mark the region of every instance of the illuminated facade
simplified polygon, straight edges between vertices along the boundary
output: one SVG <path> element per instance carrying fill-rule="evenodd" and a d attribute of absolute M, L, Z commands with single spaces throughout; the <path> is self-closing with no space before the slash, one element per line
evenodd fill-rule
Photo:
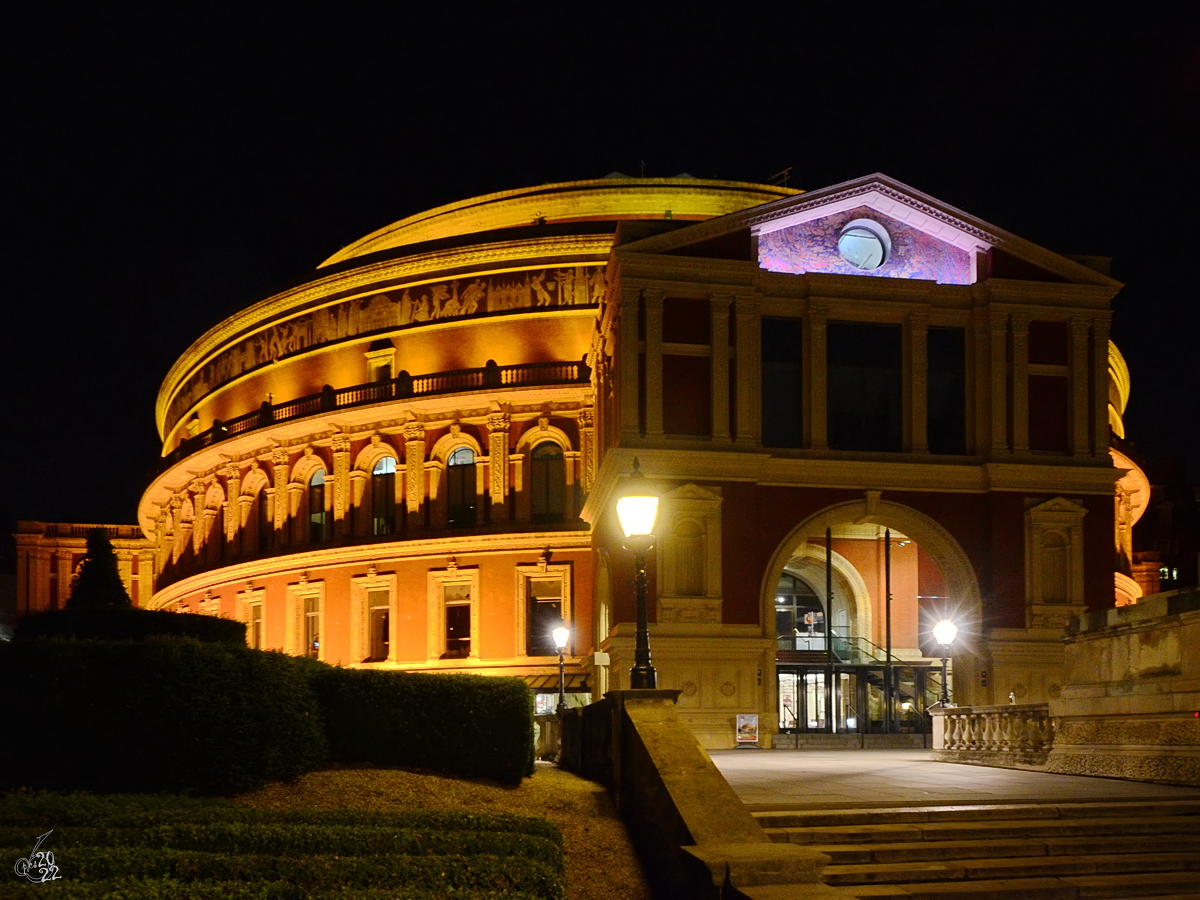
<path fill-rule="evenodd" d="M 201 336 L 168 373 L 157 402 L 163 464 L 141 499 L 138 525 L 152 547 L 157 589 L 142 605 L 221 614 L 248 622 L 251 643 L 351 666 L 520 675 L 546 694 L 557 689 L 557 657 L 548 631 L 561 616 L 572 626 L 567 686 L 579 697 L 627 686 L 634 614 L 631 557 L 621 548 L 612 507 L 635 457 L 663 499 L 651 569 L 651 645 L 661 687 L 680 689 L 679 710 L 707 747 L 731 746 L 736 713 L 758 713 L 773 730 L 877 730 L 920 718 L 930 618 L 953 614 L 963 631 L 953 653 L 958 701 L 1046 700 L 1061 685 L 1061 620 L 1114 602 L 1113 544 L 1128 557 L 1141 473 L 1124 457 L 1114 469 L 1108 432 L 1120 426 L 1129 377 L 1109 338 L 1109 305 L 1120 284 L 1085 264 L 1054 254 L 881 175 L 815 191 L 693 179 L 605 178 L 494 194 L 431 210 L 376 231 L 327 260 L 307 282 L 252 306 Z M 880 714 L 877 668 L 888 648 L 900 674 L 891 711 Z M 1117 597 L 1132 602 L 1142 591 L 1129 571 L 1117 574 Z"/>

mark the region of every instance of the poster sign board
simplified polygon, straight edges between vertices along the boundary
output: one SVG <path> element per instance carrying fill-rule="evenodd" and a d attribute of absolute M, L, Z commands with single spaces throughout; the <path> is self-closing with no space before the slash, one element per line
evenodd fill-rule
<path fill-rule="evenodd" d="M 757 714 L 738 714 L 736 719 L 737 739 L 737 745 L 758 744 L 758 736 L 759 718 Z"/>

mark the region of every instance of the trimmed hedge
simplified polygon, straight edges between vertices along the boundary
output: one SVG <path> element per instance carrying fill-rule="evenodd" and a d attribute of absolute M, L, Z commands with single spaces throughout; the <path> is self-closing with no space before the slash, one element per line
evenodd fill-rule
<path fill-rule="evenodd" d="M 142 641 L 155 636 L 161 636 L 193 638 L 204 643 L 215 643 L 246 647 L 246 625 L 242 622 L 206 615 L 134 608 L 118 609 L 69 608 L 39 613 L 22 618 L 16 626 L 15 637 L 17 641 L 47 638 L 70 638 L 82 640 L 123 641 Z"/>
<path fill-rule="evenodd" d="M 326 744 L 319 709 L 300 667 L 285 655 L 181 639 L 153 639 L 140 643 L 73 641 L 29 641 L 0 645 L 0 707 L 6 712 L 6 734 L 0 742 L 0 787 L 32 786 L 52 789 L 154 792 L 236 793 L 299 775 L 324 762 Z"/>
<path fill-rule="evenodd" d="M 533 696 L 527 684 L 519 678 L 450 674 L 403 673 L 307 666 L 310 683 L 319 701 L 325 720 L 331 757 L 336 762 L 415 767 L 473 777 L 483 777 L 514 784 L 534 771 Z"/>

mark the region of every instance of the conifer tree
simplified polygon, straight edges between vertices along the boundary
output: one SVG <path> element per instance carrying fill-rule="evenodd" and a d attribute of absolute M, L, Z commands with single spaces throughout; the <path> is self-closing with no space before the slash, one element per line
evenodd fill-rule
<path fill-rule="evenodd" d="M 73 609 L 116 609 L 132 607 L 132 602 L 120 577 L 115 551 L 105 529 L 98 528 L 90 530 L 86 539 L 86 555 L 72 581 L 71 590 L 66 606 Z"/>

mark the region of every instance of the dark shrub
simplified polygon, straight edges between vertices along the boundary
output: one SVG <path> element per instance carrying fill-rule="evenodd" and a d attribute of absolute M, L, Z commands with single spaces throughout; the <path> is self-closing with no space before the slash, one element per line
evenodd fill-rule
<path fill-rule="evenodd" d="M 307 666 L 311 684 L 317 695 L 325 720 L 331 756 L 336 762 L 358 762 L 424 768 L 460 775 L 484 777 L 514 784 L 533 771 L 533 700 L 528 686 L 519 678 L 386 672 Z"/>
<path fill-rule="evenodd" d="M 188 637 L 207 643 L 219 643 L 242 647 L 246 646 L 246 624 L 239 622 L 207 615 L 178 613 L 165 610 L 72 608 L 39 613 L 22 618 L 18 623 L 15 634 L 16 640 L 56 637 L 112 641 L 140 641 L 153 636 Z"/>
<path fill-rule="evenodd" d="M 318 706 L 300 669 L 285 655 L 183 640 L 149 640 L 142 643 L 33 641 L 0 645 L 0 705 L 8 718 L 0 744 L 0 785 L 67 789 L 225 793 L 244 791 L 270 781 L 295 777 L 323 761 L 325 742 Z"/>

